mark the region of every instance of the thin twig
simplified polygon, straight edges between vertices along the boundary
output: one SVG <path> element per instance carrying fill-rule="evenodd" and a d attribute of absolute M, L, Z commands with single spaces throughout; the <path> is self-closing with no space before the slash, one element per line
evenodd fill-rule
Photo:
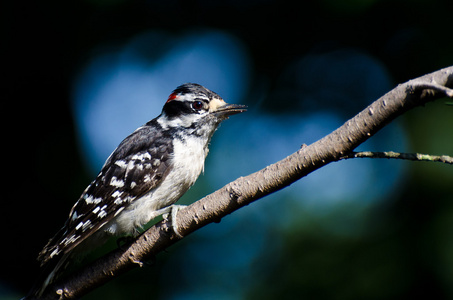
<path fill-rule="evenodd" d="M 415 86 L 410 86 L 408 87 L 410 90 L 407 92 L 412 93 L 415 91 L 411 89 L 420 90 L 433 90 L 437 92 L 441 93 L 445 96 L 451 98 L 453 98 L 453 89 L 440 85 L 434 82 L 428 83 L 429 82 L 418 84 Z"/>
<path fill-rule="evenodd" d="M 362 158 L 378 158 L 397 159 L 417 161 L 439 162 L 449 164 L 453 164 L 453 157 L 445 155 L 438 156 L 434 155 L 425 154 L 417 153 L 400 153 L 391 151 L 385 152 L 378 152 L 365 151 L 361 152 L 352 152 L 348 155 L 341 157 L 341 159 Z"/>

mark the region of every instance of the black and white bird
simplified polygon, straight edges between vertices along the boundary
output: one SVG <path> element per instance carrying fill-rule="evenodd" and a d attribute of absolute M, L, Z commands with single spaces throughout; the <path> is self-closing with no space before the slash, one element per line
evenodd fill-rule
<path fill-rule="evenodd" d="M 137 129 L 120 143 L 106 161 L 99 174 L 84 191 L 73 207 L 63 228 L 51 239 L 40 253 L 38 258 L 43 268 L 52 266 L 42 278 L 40 283 L 30 292 L 28 298 L 39 298 L 48 286 L 57 278 L 68 262 L 78 253 L 103 244 L 110 236 L 137 236 L 139 229 L 156 217 L 171 211 L 174 203 L 193 185 L 204 168 L 205 159 L 208 153 L 208 147 L 212 136 L 221 122 L 232 115 L 246 111 L 246 106 L 225 103 L 219 95 L 198 84 L 188 83 L 176 88 L 170 95 L 164 106 L 160 115 Z M 172 219 L 173 227 L 177 230 L 176 220 Z"/>

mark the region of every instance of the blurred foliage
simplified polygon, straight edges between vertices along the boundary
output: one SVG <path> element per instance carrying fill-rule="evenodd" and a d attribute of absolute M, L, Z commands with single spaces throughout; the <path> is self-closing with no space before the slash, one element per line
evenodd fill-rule
<path fill-rule="evenodd" d="M 146 30 L 155 29 L 178 34 L 188 29 L 209 28 L 221 29 L 241 39 L 248 49 L 254 64 L 246 103 L 251 107 L 260 106 L 266 113 L 291 111 L 293 102 L 278 100 L 290 83 L 286 80 L 302 57 L 316 59 L 316 54 L 353 49 L 370 56 L 386 69 L 394 85 L 453 64 L 453 44 L 450 40 L 452 2 L 447 0 L 343 1 L 296 2 L 267 0 L 233 1 L 119 1 L 4 1 L 1 5 L 1 53 L 3 77 L 1 96 L 4 105 L 3 136 L 5 184 L 1 203 L 3 243 L 0 278 L 0 298 L 24 294 L 38 272 L 36 256 L 51 235 L 63 224 L 72 205 L 92 178 L 79 153 L 70 104 L 71 86 L 76 73 L 100 48 L 115 49 L 132 37 Z M 285 228 L 275 225 L 286 221 L 279 213 L 297 213 L 282 192 L 241 210 L 250 220 L 234 223 L 230 217 L 203 230 L 213 238 L 195 234 L 158 257 L 154 265 L 130 272 L 92 293 L 86 299 L 138 299 L 149 298 L 166 299 L 170 290 L 173 299 L 187 299 L 198 295 L 197 299 L 265 299 L 302 297 L 320 299 L 408 299 L 427 296 L 446 300 L 453 296 L 453 196 L 452 192 L 453 172 L 451 166 L 416 162 L 405 164 L 407 168 L 394 193 L 364 209 L 345 204 L 324 215 L 313 215 L 298 207 L 300 222 L 288 223 Z M 410 152 L 453 155 L 453 109 L 439 101 L 410 112 L 401 118 L 407 134 Z M 260 251 L 246 264 L 253 276 L 246 277 L 238 266 L 221 266 L 230 253 L 229 261 L 234 261 L 244 247 L 252 247 L 262 230 L 267 234 L 259 241 L 268 251 Z M 193 262 L 185 260 L 197 242 L 210 250 L 210 267 L 202 271 L 203 259 Z M 342 234 L 325 228 L 333 219 L 338 224 L 361 227 L 353 234 Z M 224 231 L 235 226 L 243 235 L 242 244 L 229 243 Z M 367 104 L 350 98 L 344 121 Z M 214 189 L 203 179 L 191 193 L 197 197 Z M 316 105 L 299 105 L 307 112 L 331 109 L 330 104 L 317 101 Z M 184 276 L 180 265 L 185 265 L 199 284 L 195 285 Z M 226 291 L 236 290 L 239 285 L 243 292 L 235 297 Z M 267 210 L 266 216 L 257 210 L 260 205 Z M 353 215 L 360 215 L 360 222 L 354 223 Z M 225 253 L 219 250 L 229 244 Z"/>

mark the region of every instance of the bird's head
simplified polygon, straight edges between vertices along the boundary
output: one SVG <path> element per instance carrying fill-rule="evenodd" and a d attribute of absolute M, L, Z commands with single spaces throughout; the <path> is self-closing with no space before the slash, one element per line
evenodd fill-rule
<path fill-rule="evenodd" d="M 170 95 L 163 108 L 162 114 L 168 121 L 168 126 L 173 127 L 179 126 L 186 127 L 191 127 L 203 124 L 212 124 L 215 128 L 222 121 L 226 119 L 230 116 L 236 114 L 246 111 L 246 106 L 233 104 L 228 104 L 216 93 L 198 84 L 192 83 L 186 83 L 176 88 Z"/>

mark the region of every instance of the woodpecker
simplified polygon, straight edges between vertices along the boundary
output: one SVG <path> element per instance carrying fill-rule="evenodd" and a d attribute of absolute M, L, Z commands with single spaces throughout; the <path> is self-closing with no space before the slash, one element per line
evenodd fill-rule
<path fill-rule="evenodd" d="M 228 104 L 216 93 L 198 84 L 187 83 L 178 87 L 170 94 L 159 116 L 140 127 L 122 141 L 108 158 L 97 177 L 89 184 L 71 210 L 68 218 L 63 227 L 47 244 L 39 254 L 38 259 L 45 273 L 28 295 L 28 299 L 39 298 L 45 290 L 61 273 L 73 258 L 83 252 L 101 245 L 111 236 L 137 236 L 141 228 L 157 216 L 171 212 L 175 202 L 193 185 L 204 168 L 204 164 L 211 138 L 221 122 L 230 116 L 246 111 L 246 106 L 242 105 Z M 172 225 L 177 233 L 176 215 L 172 213 Z"/>

